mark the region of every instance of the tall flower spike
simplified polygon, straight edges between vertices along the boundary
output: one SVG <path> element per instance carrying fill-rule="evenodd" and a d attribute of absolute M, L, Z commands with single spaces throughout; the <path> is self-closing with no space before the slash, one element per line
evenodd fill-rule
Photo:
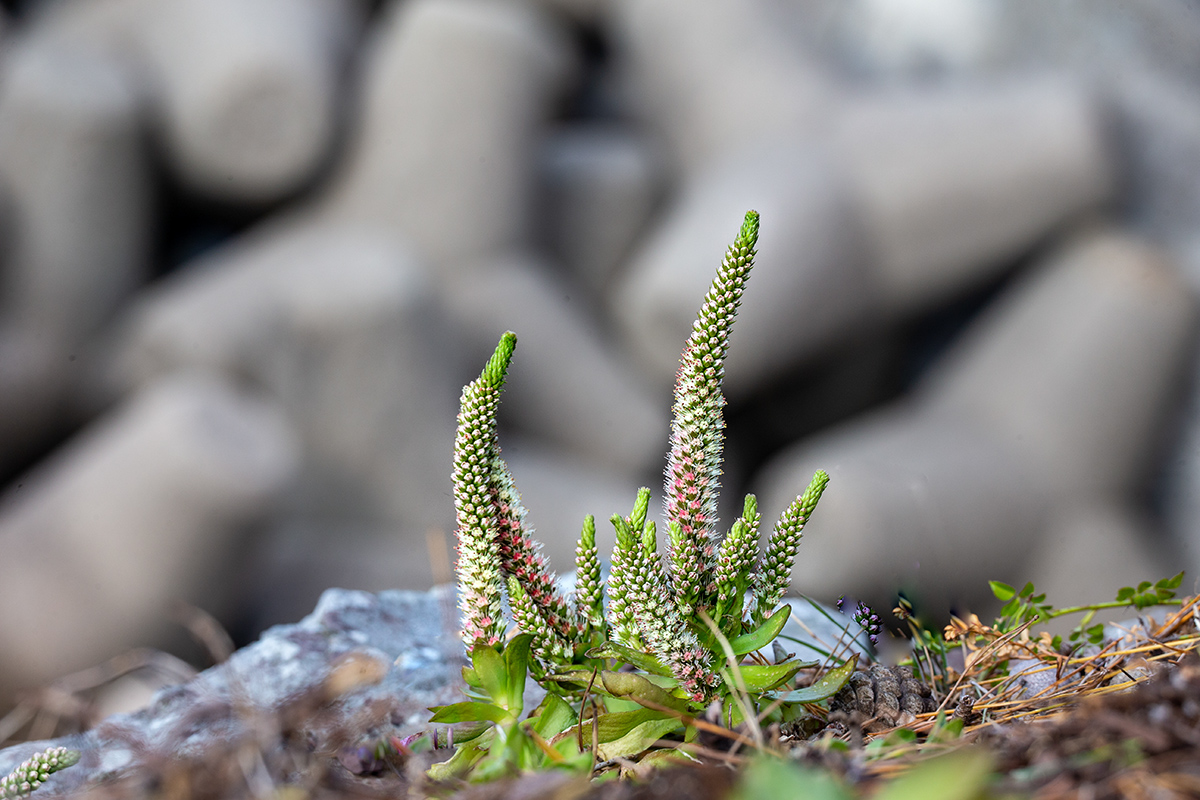
<path fill-rule="evenodd" d="M 721 390 L 731 329 L 753 262 L 759 227 L 759 214 L 749 210 L 734 244 L 729 248 L 709 290 L 682 355 L 675 386 L 670 453 L 665 474 L 665 518 L 671 523 L 678 523 L 679 530 L 673 530 L 668 553 L 680 608 L 689 617 L 695 607 L 711 603 L 717 532 L 716 525 L 717 499 L 721 469 L 724 424 L 722 410 L 725 402 Z"/>
<path fill-rule="evenodd" d="M 614 548 L 608 585 L 608 600 L 607 617 L 610 639 L 633 647 L 640 647 L 642 641 L 630 602 L 630 589 L 631 565 L 636 558 L 636 554 L 624 552 L 627 548 L 633 546 L 644 527 L 650 496 L 649 488 L 642 487 L 639 491 L 630 517 L 623 519 L 618 515 L 613 515 L 614 525 L 618 519 L 625 530 L 630 530 L 630 536 L 623 539 L 619 534 Z"/>
<path fill-rule="evenodd" d="M 816 506 L 829 480 L 828 474 L 822 470 L 818 470 L 803 494 L 796 498 L 781 515 L 772 532 L 766 553 L 762 560 L 755 584 L 756 607 L 754 615 L 756 621 L 761 621 L 774 610 L 789 587 L 795 558 L 804 527 Z"/>
<path fill-rule="evenodd" d="M 462 638 L 469 650 L 479 642 L 490 646 L 501 642 L 505 625 L 502 613 L 502 583 L 496 512 L 492 489 L 492 470 L 497 451 L 496 418 L 500 393 L 516 343 L 515 333 L 505 332 L 479 378 L 464 387 L 460 402 L 452 475 L 456 514 L 457 568 L 462 619 Z"/>
<path fill-rule="evenodd" d="M 499 456 L 498 447 L 493 461 L 491 490 L 496 516 L 496 528 L 502 571 L 507 575 L 515 576 L 527 593 L 531 602 L 538 608 L 541 617 L 565 640 L 574 641 L 581 633 L 580 626 L 565 599 L 557 588 L 554 575 L 549 569 L 539 543 L 534 540 L 525 520 L 526 513 L 508 467 Z"/>
<path fill-rule="evenodd" d="M 0 781 L 0 799 L 5 800 L 27 797 L 44 783 L 53 773 L 67 768 L 77 763 L 81 756 L 80 752 L 62 747 L 52 747 L 30 757 Z"/>
<path fill-rule="evenodd" d="M 579 543 L 576 550 L 576 585 L 575 596 L 578 615 L 586 626 L 595 631 L 604 631 L 604 615 L 603 586 L 598 551 L 595 536 L 595 516 L 587 515 L 584 521 Z"/>

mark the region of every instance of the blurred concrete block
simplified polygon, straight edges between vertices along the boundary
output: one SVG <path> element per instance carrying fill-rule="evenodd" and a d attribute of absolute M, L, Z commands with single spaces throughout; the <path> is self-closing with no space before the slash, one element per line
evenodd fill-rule
<path fill-rule="evenodd" d="M 690 181 L 643 244 L 639 246 L 614 290 L 611 310 L 627 347 L 638 357 L 647 378 L 669 387 L 698 309 L 729 244 L 733 241 L 746 210 L 754 208 L 763 216 L 758 255 L 733 335 L 726 376 L 726 393 L 735 400 L 858 327 L 879 323 L 880 297 L 843 182 L 820 151 L 788 146 L 738 153 L 719 162 Z"/>
<path fill-rule="evenodd" d="M 766 526 L 805 488 L 817 468 L 830 472 L 830 483 L 805 532 L 793 574 L 794 590 L 826 599 L 849 593 L 875 604 L 893 602 L 896 589 L 914 592 L 932 609 L 945 609 L 950 603 L 982 598 L 989 579 L 1017 580 L 1049 507 L 1049 492 L 1037 482 L 1019 456 L 973 422 L 944 415 L 936 419 L 919 411 L 901 407 L 871 414 L 787 449 L 769 463 L 754 480 Z"/>
<path fill-rule="evenodd" d="M 421 532 L 427 525 L 451 523 L 453 511 L 447 497 L 460 372 L 441 306 L 424 272 L 404 246 L 375 230 L 341 226 L 286 227 L 260 233 L 212 255 L 146 295 L 132 311 L 114 366 L 117 385 L 137 385 L 181 367 L 202 366 L 247 379 L 272 394 L 287 410 L 305 444 L 305 471 L 290 510 L 361 519 L 386 519 Z"/>
<path fill-rule="evenodd" d="M 809 528 L 794 577 L 798 589 L 831 597 L 844 592 L 887 602 L 895 588 L 913 587 L 938 608 L 951 600 L 986 601 L 986 579 L 1021 580 L 1029 551 L 1048 524 L 1052 509 L 1101 497 L 1117 503 L 1145 481 L 1157 433 L 1185 360 L 1195 322 L 1195 306 L 1179 278 L 1157 252 L 1128 237 L 1098 233 L 1078 239 L 999 300 L 919 387 L 912 405 L 852 423 L 794 447 L 772 460 L 757 477 L 765 517 L 774 518 L 804 485 L 816 467 L 831 473 L 831 484 Z"/>
<path fill-rule="evenodd" d="M 995 304 L 927 378 L 920 389 L 931 413 L 968 414 L 1021 453 L 1028 468 L 1057 492 L 1085 492 L 1113 497 L 1145 482 L 1168 411 L 1181 387 L 1197 319 L 1195 302 L 1179 272 L 1163 253 L 1130 235 L 1102 231 L 1078 237 L 1064 246 L 1043 267 Z"/>
<path fill-rule="evenodd" d="M 4 57 L 0 85 L 0 179 L 13 215 L 4 283 L 5 309 L 9 322 L 47 339 L 67 352 L 93 334 L 143 276 L 150 236 L 150 178 L 136 92 L 119 66 L 88 51 L 33 37 L 15 42 Z"/>
<path fill-rule="evenodd" d="M 146 3 L 139 12 L 138 46 L 154 86 L 163 141 L 172 167 L 190 188 L 226 201 L 257 203 L 271 201 L 291 192 L 308 180 L 327 156 L 336 126 L 339 67 L 347 45 L 361 21 L 356 3 L 327 0 L 175 0 Z"/>
<path fill-rule="evenodd" d="M 615 292 L 613 312 L 625 339 L 651 374 L 669 374 L 714 271 L 745 210 L 754 207 L 763 215 L 759 257 L 733 337 L 726 385 L 732 398 L 746 395 L 839 340 L 859 335 L 994 277 L 1022 251 L 1069 218 L 1107 198 L 1113 180 L 1091 104 L 1077 91 L 1051 84 L 915 94 L 909 100 L 873 98 L 843 105 L 827 141 L 816 137 L 737 153 L 694 175 L 651 237 L 637 249 Z"/>
<path fill-rule="evenodd" d="M 635 240 L 642 232 L 661 194 L 661 166 L 645 140 L 629 129 L 608 124 L 578 123 L 557 128 L 544 142 L 540 160 L 544 193 L 543 228 L 548 230 L 552 250 L 576 280 L 577 284 L 598 298 L 604 294 Z"/>
<path fill-rule="evenodd" d="M 880 289 L 892 313 L 916 311 L 993 275 L 1026 247 L 1065 221 L 1106 201 L 1115 189 L 1115 164 L 1104 135 L 1097 105 L 1077 87 L 1068 83 L 1046 80 L 906 91 L 858 97 L 844 104 L 833 125 L 833 143 L 841 158 L 873 253 Z"/>
<path fill-rule="evenodd" d="M 613 11 L 617 55 L 629 77 L 631 93 L 641 116 L 652 124 L 663 139 L 674 168 L 686 174 L 735 149 L 757 146 L 764 140 L 788 141 L 815 127 L 826 112 L 827 92 L 821 72 L 778 30 L 767 8 L 758 0 L 707 0 L 699 13 L 693 0 L 616 0 Z"/>
<path fill-rule="evenodd" d="M 447 286 L 446 293 L 452 316 L 465 334 L 479 364 L 492 350 L 501 333 L 510 328 L 518 334 L 518 347 L 505 389 L 500 418 L 528 433 L 549 438 L 590 461 L 628 471 L 648 470 L 661 463 L 668 441 L 669 396 L 659 396 L 647 390 L 629 367 L 619 360 L 588 318 L 585 305 L 555 281 L 550 269 L 529 256 L 514 254 L 481 262 Z"/>
<path fill-rule="evenodd" d="M 1090 502 L 1064 506 L 1053 514 L 1045 531 L 1031 551 L 1022 582 L 1032 580 L 1039 592 L 1046 592 L 1048 601 L 1060 608 L 1112 600 L 1122 587 L 1171 576 L 1183 569 L 1166 545 L 1163 535 L 1150 520 L 1130 509 L 1098 498 Z M 1078 624 L 1081 614 L 1056 620 L 1055 632 L 1066 633 Z M 1131 609 L 1125 608 L 1102 613 L 1096 621 L 1128 619 Z M 1184 590 L 1190 592 L 1190 581 L 1185 581 Z"/>
<path fill-rule="evenodd" d="M 214 571 L 245 524 L 263 514 L 290 478 L 297 463 L 297 442 L 280 409 L 207 374 L 177 375 L 140 393 L 79 437 L 11 491 L 0 510 L 0 663 L 0 673 L 8 687 L 32 685 L 93 664 L 145 640 L 148 630 L 162 624 L 165 604 L 174 597 L 211 603 Z"/>
<path fill-rule="evenodd" d="M 571 69 L 565 43 L 532 6 L 492 0 L 418 0 L 393 4 L 374 30 L 373 48 L 366 60 L 362 120 L 340 177 L 327 198 L 327 211 L 337 218 L 383 225 L 415 242 L 423 256 L 441 268 L 521 243 L 530 232 L 537 131 L 552 110 L 551 104 Z"/>

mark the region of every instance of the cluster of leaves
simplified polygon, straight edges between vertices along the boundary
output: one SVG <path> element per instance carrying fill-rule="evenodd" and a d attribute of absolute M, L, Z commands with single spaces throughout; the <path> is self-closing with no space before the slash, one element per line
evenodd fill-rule
<path fill-rule="evenodd" d="M 1175 597 L 1185 574 L 1181 572 L 1175 576 L 1121 588 L 1113 600 L 1059 608 L 1048 602 L 1045 593 L 1039 593 L 1031 581 L 1019 589 L 1001 581 L 989 581 L 993 595 L 1004 604 L 992 625 L 984 624 L 972 613 L 961 619 L 956 617 L 942 630 L 931 629 L 921 624 L 910 603 L 902 597 L 893 613 L 908 624 L 914 650 L 913 665 L 922 679 L 944 691 L 950 691 L 953 673 L 946 656 L 954 649 L 963 648 L 970 659 L 987 651 L 991 671 L 984 678 L 1007 674 L 1007 658 L 1036 659 L 1051 662 L 1078 655 L 1083 648 L 1103 644 L 1106 627 L 1104 623 L 1094 623 L 1097 614 L 1107 610 L 1126 609 L 1136 612 L 1156 606 L 1175 606 L 1181 603 Z M 1081 614 L 1079 621 L 1066 636 L 1036 630 L 1035 626 L 1058 618 Z"/>
<path fill-rule="evenodd" d="M 773 643 L 789 618 L 790 607 L 781 606 L 803 529 L 829 480 L 821 471 L 777 520 L 760 560 L 760 516 L 752 494 L 725 537 L 718 532 L 716 514 L 722 462 L 724 400 L 721 389 L 731 329 L 754 258 L 760 220 L 752 210 L 720 266 L 685 347 L 676 380 L 671 440 L 665 484 L 666 554 L 660 555 L 655 521 L 648 519 L 650 489 L 640 489 L 630 514 L 610 517 L 617 536 L 607 582 L 602 577 L 593 516 L 586 517 L 577 550 L 575 596 L 563 596 L 525 521 L 525 511 L 497 442 L 496 415 L 500 394 L 516 344 L 515 334 L 505 333 L 478 379 L 464 387 L 453 466 L 462 636 L 473 665 L 463 670 L 471 700 L 435 709 L 433 722 L 455 724 L 456 755 L 433 771 L 434 777 L 462 776 L 485 780 L 505 771 L 554 765 L 581 768 L 620 758 L 653 759 L 694 737 L 693 717 L 719 701 L 726 725 L 793 720 L 809 704 L 833 695 L 854 669 L 852 659 L 814 685 L 797 690 L 787 685 L 802 668 L 815 666 L 785 653 L 771 661 L 758 653 Z M 546 700 L 521 720 L 526 670 L 547 690 Z M 505 643 L 504 595 L 519 635 Z"/>

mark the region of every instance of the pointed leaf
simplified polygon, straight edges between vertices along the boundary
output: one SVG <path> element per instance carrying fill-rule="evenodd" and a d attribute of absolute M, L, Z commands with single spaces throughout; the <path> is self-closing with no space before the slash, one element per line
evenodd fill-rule
<path fill-rule="evenodd" d="M 469 686 L 480 689 L 483 689 L 484 687 L 476 672 L 473 668 L 466 666 L 462 667 L 462 676 L 465 683 Z"/>
<path fill-rule="evenodd" d="M 499 723 L 509 719 L 510 715 L 503 709 L 493 704 L 474 702 L 462 702 L 433 708 L 434 713 L 429 722 L 436 723 L 451 723 L 481 721 L 487 721 Z"/>
<path fill-rule="evenodd" d="M 507 644 L 503 656 L 506 674 L 507 690 L 507 707 L 514 716 L 518 716 L 523 706 L 523 699 L 533 634 L 525 633 L 512 638 Z"/>
<path fill-rule="evenodd" d="M 507 676 L 504 662 L 499 653 L 491 647 L 483 644 L 478 644 L 472 649 L 470 654 L 474 671 L 482 687 L 496 703 L 507 702 Z"/>
<path fill-rule="evenodd" d="M 980 796 L 988 783 L 993 763 L 992 757 L 985 751 L 975 748 L 968 748 L 944 756 L 936 757 L 921 763 L 884 787 L 874 795 L 875 800 L 969 800 Z"/>
<path fill-rule="evenodd" d="M 1016 589 L 1008 584 L 998 581 L 989 581 L 989 585 L 995 597 L 1002 601 L 1008 601 L 1016 595 Z"/>
<path fill-rule="evenodd" d="M 532 727 L 538 734 L 547 739 L 551 739 L 572 725 L 576 719 L 576 712 L 559 696 L 552 694 L 548 694 L 541 704 L 533 721 Z"/>
<path fill-rule="evenodd" d="M 640 704 L 647 702 L 681 711 L 687 707 L 687 701 L 673 696 L 664 689 L 647 680 L 644 676 L 633 673 L 602 671 L 599 676 L 604 690 L 615 697 L 631 700 Z"/>
<path fill-rule="evenodd" d="M 734 638 L 729 641 L 735 655 L 742 655 L 759 650 L 767 646 L 776 639 L 785 626 L 790 617 L 791 607 L 785 604 L 775 611 L 760 627 L 753 631 Z"/>
<path fill-rule="evenodd" d="M 637 726 L 624 736 L 614 741 L 602 743 L 597 747 L 597 756 L 604 760 L 632 756 L 642 753 L 664 736 L 683 728 L 683 723 L 675 718 L 649 720 Z"/>
<path fill-rule="evenodd" d="M 649 673 L 664 676 L 672 676 L 671 671 L 662 662 L 650 655 L 618 643 L 609 641 L 587 651 L 586 655 L 590 658 L 616 659 Z"/>
<path fill-rule="evenodd" d="M 795 675 L 797 671 L 805 666 L 805 662 L 787 662 L 782 664 L 772 665 L 742 665 L 738 667 L 745 689 L 750 692 L 761 692 L 775 688 Z"/>
<path fill-rule="evenodd" d="M 784 693 L 779 693 L 771 695 L 773 699 L 781 699 L 785 702 L 792 703 L 806 703 L 819 702 L 835 695 L 848 680 L 853 673 L 857 664 L 858 654 L 854 655 L 841 665 L 825 672 L 822 677 L 809 686 Z"/>

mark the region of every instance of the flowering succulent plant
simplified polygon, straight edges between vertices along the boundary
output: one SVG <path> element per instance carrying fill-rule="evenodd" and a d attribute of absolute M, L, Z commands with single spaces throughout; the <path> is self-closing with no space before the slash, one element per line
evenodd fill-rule
<path fill-rule="evenodd" d="M 760 517 L 753 494 L 746 497 L 741 515 L 722 538 L 716 521 L 724 434 L 722 383 L 731 330 L 754 260 L 760 216 L 750 210 L 709 289 L 682 355 L 674 389 L 673 419 L 665 481 L 666 558 L 660 556 L 655 521 L 648 519 L 650 489 L 640 489 L 630 515 L 612 515 L 616 541 L 607 582 L 602 577 L 593 516 L 586 517 L 576 552 L 576 587 L 573 599 L 564 596 L 530 532 L 513 479 L 499 452 L 496 428 L 498 402 L 517 338 L 506 332 L 478 378 L 463 390 L 453 468 L 462 636 L 473 664 L 464 670 L 470 701 L 437 708 L 432 722 L 460 724 L 456 757 L 433 771 L 439 777 L 467 772 L 482 778 L 514 768 L 561 764 L 580 766 L 621 757 L 652 757 L 651 746 L 694 734 L 684 717 L 720 700 L 729 725 L 757 715 L 760 702 L 774 718 L 792 719 L 802 705 L 833 695 L 853 669 L 852 659 L 806 689 L 788 691 L 784 685 L 806 664 L 787 657 L 773 664 L 755 653 L 774 642 L 789 617 L 789 607 L 779 605 L 787 588 L 802 532 L 829 479 L 822 470 L 777 520 L 760 559 Z M 549 691 L 545 701 L 523 721 L 520 717 L 527 669 Z M 505 644 L 504 595 L 518 635 Z M 584 698 L 604 697 L 603 708 L 585 704 Z"/>

